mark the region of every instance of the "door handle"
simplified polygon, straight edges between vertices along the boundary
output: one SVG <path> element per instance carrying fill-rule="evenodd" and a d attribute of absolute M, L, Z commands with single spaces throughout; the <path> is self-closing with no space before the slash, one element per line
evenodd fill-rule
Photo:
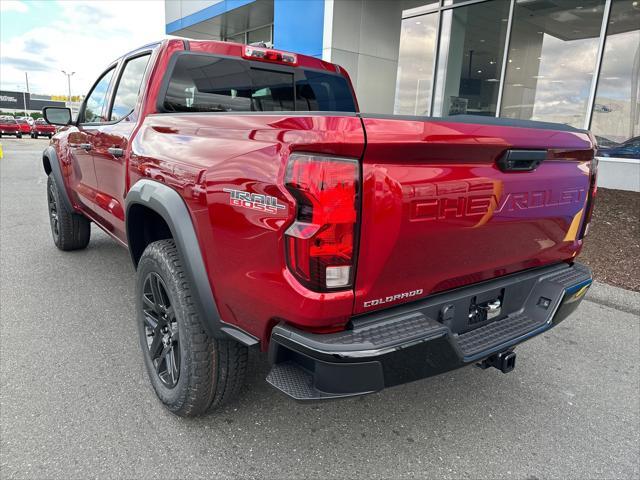
<path fill-rule="evenodd" d="M 122 148 L 114 147 L 110 147 L 107 149 L 108 153 L 109 153 L 115 157 L 120 157 L 124 156 L 124 151 Z"/>
<path fill-rule="evenodd" d="M 84 150 L 87 151 L 91 150 L 92 147 L 90 143 L 82 143 L 78 144 L 70 144 L 71 147 L 75 148 L 79 148 Z"/>
<path fill-rule="evenodd" d="M 535 170 L 546 158 L 547 154 L 546 150 L 521 150 L 509 149 L 497 160 L 497 164 L 501 171 L 506 172 L 525 172 Z"/>
<path fill-rule="evenodd" d="M 68 143 L 69 147 L 77 149 L 80 148 L 86 150 L 90 150 L 91 148 L 91 144 L 87 143 Z"/>

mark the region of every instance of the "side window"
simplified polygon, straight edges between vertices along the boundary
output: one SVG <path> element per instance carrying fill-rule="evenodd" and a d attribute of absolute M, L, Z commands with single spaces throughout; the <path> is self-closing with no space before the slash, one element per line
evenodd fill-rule
<path fill-rule="evenodd" d="M 99 123 L 107 121 L 102 115 L 106 101 L 109 85 L 115 69 L 114 67 L 103 75 L 87 98 L 86 105 L 83 117 L 82 123 Z"/>
<path fill-rule="evenodd" d="M 352 92 L 345 78 L 341 76 L 328 74 L 320 72 L 306 70 L 302 72 L 305 76 L 296 82 L 296 110 L 356 112 L 355 105 Z"/>
<path fill-rule="evenodd" d="M 128 115 L 134 110 L 138 97 L 142 81 L 150 56 L 150 55 L 139 56 L 128 61 L 125 66 L 116 90 L 114 101 L 110 117 L 110 121 L 117 121 Z"/>

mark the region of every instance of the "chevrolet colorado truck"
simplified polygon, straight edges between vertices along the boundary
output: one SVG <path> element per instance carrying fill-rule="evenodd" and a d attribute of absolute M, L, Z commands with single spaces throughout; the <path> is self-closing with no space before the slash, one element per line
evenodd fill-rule
<path fill-rule="evenodd" d="M 156 395 L 172 413 L 183 416 L 197 415 L 226 403 L 241 389 L 250 346 L 267 352 L 271 368 L 266 381 L 296 400 L 332 399 L 370 393 L 469 365 L 495 367 L 505 373 L 515 368 L 514 346 L 552 328 L 574 311 L 592 281 L 590 270 L 576 262 L 590 220 L 596 189 L 595 140 L 588 132 L 557 124 L 466 116 L 435 118 L 361 114 L 346 70 L 312 57 L 252 45 L 170 39 L 135 50 L 110 64 L 93 85 L 75 120 L 67 108 L 45 108 L 46 121 L 62 127 L 43 154 L 51 229 L 55 245 L 62 250 L 84 249 L 89 243 L 91 221 L 128 250 L 136 272 L 136 323 L 144 363 Z"/>

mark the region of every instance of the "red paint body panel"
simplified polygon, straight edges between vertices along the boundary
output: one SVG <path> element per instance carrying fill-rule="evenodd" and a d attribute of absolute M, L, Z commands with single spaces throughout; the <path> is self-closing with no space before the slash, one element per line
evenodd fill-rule
<path fill-rule="evenodd" d="M 156 110 L 165 72 L 173 54 L 185 49 L 183 40 L 167 40 L 154 48 L 135 111 L 119 123 L 66 127 L 53 140 L 73 204 L 119 241 L 126 245 L 124 203 L 129 188 L 142 178 L 163 182 L 183 197 L 195 227 L 210 283 L 222 320 L 258 337 L 266 348 L 272 326 L 282 319 L 299 327 L 317 330 L 342 328 L 353 314 L 363 312 L 365 301 L 411 290 L 422 289 L 420 296 L 536 266 L 573 258 L 582 246 L 579 240 L 566 240 L 584 203 L 589 181 L 587 162 L 594 149 L 588 134 L 423 120 L 362 118 L 355 114 L 336 115 L 308 112 L 164 114 Z M 296 216 L 296 201 L 284 187 L 285 168 L 291 152 L 321 153 L 362 160 L 362 201 L 355 289 L 317 294 L 300 285 L 286 267 L 284 235 Z M 494 164 L 498 156 L 511 147 L 559 150 L 535 172 L 502 174 Z M 234 206 L 225 188 L 272 196 L 287 208 L 270 213 Z M 189 50 L 241 57 L 242 44 L 191 41 Z M 339 67 L 314 58 L 298 55 L 298 65 L 348 75 Z M 567 160 L 563 151 L 586 151 L 583 160 Z M 117 159 L 107 151 L 111 147 L 123 148 L 125 155 Z M 84 142 L 93 145 L 89 153 L 76 146 Z M 126 57 L 117 62 L 118 73 Z"/>
<path fill-rule="evenodd" d="M 589 185 L 589 161 L 594 152 L 587 133 L 580 133 L 437 121 L 364 118 L 367 146 L 363 164 L 364 184 L 360 251 L 356 288 L 356 313 L 389 306 L 406 300 L 387 301 L 365 308 L 365 302 L 416 290 L 423 290 L 416 298 L 522 270 L 574 258 L 581 248 L 581 240 L 564 240 L 574 219 L 583 210 Z M 501 172 L 495 161 L 509 148 L 532 149 L 560 149 L 555 160 L 547 159 L 533 172 Z M 585 150 L 584 161 L 562 159 L 565 151 Z"/>
<path fill-rule="evenodd" d="M 282 184 L 288 155 L 294 151 L 312 152 L 359 158 L 363 154 L 364 138 L 360 119 L 354 116 L 341 117 L 273 115 L 248 115 L 220 115 L 196 114 L 147 116 L 133 143 L 130 169 L 131 181 L 147 176 L 160 180 L 179 191 L 185 200 L 192 216 L 222 319 L 243 329 L 259 338 L 265 338 L 275 319 L 284 319 L 299 326 L 320 327 L 346 323 L 352 312 L 353 291 L 323 294 L 311 292 L 297 283 L 285 267 L 284 232 L 294 219 L 295 203 Z M 272 214 L 232 206 L 225 187 L 273 196 L 287 208 Z"/>

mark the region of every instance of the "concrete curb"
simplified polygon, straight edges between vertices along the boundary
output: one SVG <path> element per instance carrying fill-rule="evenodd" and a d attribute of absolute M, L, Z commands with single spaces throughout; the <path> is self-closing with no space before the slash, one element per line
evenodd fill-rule
<path fill-rule="evenodd" d="M 585 300 L 636 315 L 640 317 L 640 293 L 628 290 L 602 283 L 594 281 L 585 298 Z"/>

